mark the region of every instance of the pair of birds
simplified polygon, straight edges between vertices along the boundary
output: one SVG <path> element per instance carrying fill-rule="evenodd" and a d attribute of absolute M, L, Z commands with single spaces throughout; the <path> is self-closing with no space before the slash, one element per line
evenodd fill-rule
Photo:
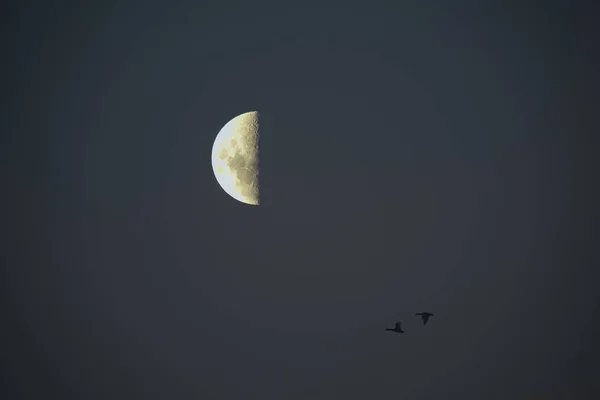
<path fill-rule="evenodd" d="M 430 317 L 434 315 L 434 314 L 427 312 L 424 312 L 420 313 L 415 313 L 415 315 L 420 316 L 421 316 L 423 323 L 423 325 L 426 325 Z M 401 327 L 401 322 L 399 321 L 395 323 L 395 328 L 388 328 L 384 330 L 386 331 L 390 331 L 398 333 L 404 333 L 404 332 Z"/>

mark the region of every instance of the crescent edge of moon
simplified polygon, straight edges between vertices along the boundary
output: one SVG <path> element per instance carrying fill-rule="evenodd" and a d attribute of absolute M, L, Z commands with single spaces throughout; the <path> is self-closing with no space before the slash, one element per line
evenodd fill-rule
<path fill-rule="evenodd" d="M 217 181 L 224 191 L 236 200 L 249 205 L 259 205 L 260 201 L 259 170 L 259 115 L 256 110 L 238 115 L 225 124 L 216 136 L 212 150 L 211 159 L 213 171 Z"/>

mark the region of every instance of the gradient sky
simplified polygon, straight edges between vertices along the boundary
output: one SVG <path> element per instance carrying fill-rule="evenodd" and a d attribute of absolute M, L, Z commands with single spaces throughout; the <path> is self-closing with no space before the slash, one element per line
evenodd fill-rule
<path fill-rule="evenodd" d="M 599 235 L 593 138 L 598 102 L 597 58 L 592 37 L 595 14 L 570 2 L 423 1 L 388 3 L 387 7 L 344 2 L 342 7 L 288 5 L 284 2 L 207 5 L 200 1 L 21 1 L 4 9 L 0 26 L 3 51 L 1 167 L 6 189 L 2 247 L 2 304 L 6 318 L 2 349 L 2 399 L 254 399 L 269 400 L 396 399 L 583 400 L 600 398 L 598 336 L 598 256 L 591 246 Z M 254 109 L 261 113 L 261 206 L 251 207 L 233 200 L 217 185 L 210 163 L 211 144 L 221 127 L 234 116 Z M 406 332 L 402 337 L 383 330 L 402 319 Z M 425 328 L 412 313 L 422 311 L 436 313 Z"/>

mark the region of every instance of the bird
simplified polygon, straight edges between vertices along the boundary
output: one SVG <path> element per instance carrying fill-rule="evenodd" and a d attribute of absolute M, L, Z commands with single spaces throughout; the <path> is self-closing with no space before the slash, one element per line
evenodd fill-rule
<path fill-rule="evenodd" d="M 434 315 L 434 314 L 427 312 L 424 312 L 420 313 L 415 313 L 415 315 L 421 316 L 421 317 L 423 321 L 423 325 L 426 325 L 430 317 Z"/>
<path fill-rule="evenodd" d="M 386 331 L 390 331 L 398 333 L 404 333 L 404 332 L 401 328 L 401 323 L 400 321 L 395 323 L 395 328 L 388 328 L 384 330 Z"/>

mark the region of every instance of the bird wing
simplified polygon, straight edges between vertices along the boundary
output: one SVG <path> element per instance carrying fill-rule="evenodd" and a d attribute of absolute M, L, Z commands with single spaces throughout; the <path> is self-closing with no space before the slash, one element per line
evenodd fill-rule
<path fill-rule="evenodd" d="M 400 330 L 401 328 L 401 322 L 396 322 L 395 327 L 396 329 Z"/>

